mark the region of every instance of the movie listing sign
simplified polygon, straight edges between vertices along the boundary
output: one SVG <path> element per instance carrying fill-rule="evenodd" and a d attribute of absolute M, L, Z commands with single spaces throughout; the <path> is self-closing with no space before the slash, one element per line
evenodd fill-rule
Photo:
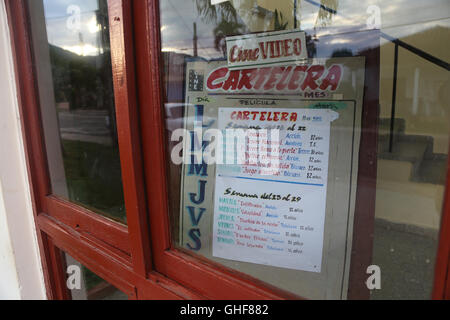
<path fill-rule="evenodd" d="M 301 61 L 305 61 L 307 58 L 306 39 L 305 32 L 294 30 L 280 31 L 227 37 L 226 40 L 228 56 L 228 67 L 231 69 L 238 69 L 251 68 L 257 66 L 269 66 L 284 65 Z"/>
<path fill-rule="evenodd" d="M 213 229 L 213 256 L 223 258 L 320 273 L 321 267 L 326 200 L 329 151 L 330 123 L 338 117 L 337 113 L 331 110 L 264 108 L 219 108 L 219 129 L 224 130 L 231 128 L 259 128 L 255 130 L 249 130 L 247 136 L 248 140 L 244 148 L 245 158 L 242 164 L 236 165 L 218 164 L 216 168 L 214 220 Z M 280 130 L 276 137 L 269 137 L 268 132 L 275 124 Z M 225 150 L 226 154 L 233 153 Z"/>
<path fill-rule="evenodd" d="M 180 211 L 179 246 L 233 268 L 238 260 L 240 270 L 270 282 L 271 277 L 257 265 L 285 268 L 286 272 L 278 278 L 280 287 L 288 288 L 295 277 L 313 287 L 326 288 L 322 281 L 336 278 L 333 294 L 338 295 L 341 289 L 342 274 L 351 241 L 351 224 L 354 206 L 354 189 L 350 186 L 356 182 L 360 123 L 364 82 L 364 58 L 309 59 L 305 64 L 264 65 L 236 69 L 229 66 L 229 61 L 200 61 L 188 62 L 186 68 L 186 97 L 184 126 L 188 138 L 183 141 L 184 163 L 182 167 Z M 332 269 L 335 274 L 322 276 Z M 318 274 L 319 278 L 311 278 L 311 273 Z M 309 274 L 304 276 L 299 270 Z"/>

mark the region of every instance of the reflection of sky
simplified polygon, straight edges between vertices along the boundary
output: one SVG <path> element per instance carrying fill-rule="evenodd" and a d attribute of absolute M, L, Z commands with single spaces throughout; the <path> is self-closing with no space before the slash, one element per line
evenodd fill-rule
<path fill-rule="evenodd" d="M 216 27 L 215 23 L 205 23 L 203 19 L 198 14 L 194 0 L 160 0 L 161 20 L 163 51 L 174 51 L 181 53 L 193 55 L 193 39 L 194 35 L 193 26 L 194 21 L 197 25 L 198 49 L 199 54 L 207 58 L 216 58 L 222 56 L 214 47 L 213 29 Z"/>
<path fill-rule="evenodd" d="M 362 0 L 358 1 L 346 0 L 337 0 L 337 15 L 334 15 L 330 24 L 331 27 L 350 27 L 361 26 L 364 30 L 369 14 L 367 10 L 370 5 L 377 5 L 380 9 L 382 31 L 394 37 L 405 37 L 440 25 L 450 29 L 450 4 L 448 0 L 433 0 L 429 1 L 417 0 Z M 217 27 L 215 23 L 207 23 L 198 15 L 196 7 L 195 0 L 160 0 L 162 35 L 162 47 L 164 51 L 173 51 L 191 55 L 193 51 L 193 22 L 197 22 L 198 38 L 198 54 L 206 58 L 219 58 L 222 54 L 214 48 L 213 28 Z M 306 2 L 299 0 L 299 8 L 298 20 L 300 20 L 302 29 L 311 30 L 315 28 L 319 7 L 309 2 L 321 3 L 320 0 Z M 316 30 L 317 35 L 328 34 L 318 26 Z M 235 5 L 240 1 L 234 1 Z M 332 32 L 337 31 L 333 28 Z"/>
<path fill-rule="evenodd" d="M 100 52 L 99 36 L 96 16 L 95 11 L 99 9 L 97 0 L 43 0 L 45 13 L 48 40 L 50 44 L 54 45 L 73 52 L 80 55 L 98 55 Z M 69 28 L 68 22 L 73 13 L 68 12 L 69 7 L 74 5 L 80 7 L 80 19 L 79 28 Z"/>

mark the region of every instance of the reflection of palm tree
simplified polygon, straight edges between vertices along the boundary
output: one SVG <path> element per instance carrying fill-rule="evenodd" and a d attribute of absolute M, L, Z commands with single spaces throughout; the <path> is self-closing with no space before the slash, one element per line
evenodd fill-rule
<path fill-rule="evenodd" d="M 231 23 L 237 23 L 237 19 L 238 15 L 234 7 L 231 2 L 227 2 L 215 5 L 212 5 L 210 0 L 195 0 L 197 8 L 198 14 L 202 16 L 202 17 L 206 23 L 217 23 L 218 21 L 225 20 Z"/>
<path fill-rule="evenodd" d="M 288 22 L 284 21 L 284 19 L 283 14 L 276 9 L 275 8 L 274 21 L 274 30 L 277 31 L 285 30 L 287 28 L 288 24 Z"/>
<path fill-rule="evenodd" d="M 244 25 L 238 23 L 230 22 L 223 19 L 214 29 L 213 33 L 215 38 L 214 42 L 216 50 L 222 51 L 225 57 L 227 53 L 226 41 L 225 40 L 227 36 L 234 35 L 238 35 L 243 33 L 245 29 Z"/>
<path fill-rule="evenodd" d="M 321 0 L 321 3 L 319 12 L 316 20 L 315 27 L 319 25 L 323 27 L 324 27 L 330 24 L 333 17 L 337 12 L 337 11 L 339 0 Z"/>
<path fill-rule="evenodd" d="M 226 44 L 225 40 L 227 36 L 241 34 L 245 32 L 245 26 L 238 22 L 238 15 L 231 2 L 227 2 L 216 5 L 211 5 L 211 0 L 195 0 L 198 13 L 206 23 L 216 24 L 213 33 L 215 38 L 214 43 L 216 50 L 224 52 L 223 53 L 226 57 Z"/>

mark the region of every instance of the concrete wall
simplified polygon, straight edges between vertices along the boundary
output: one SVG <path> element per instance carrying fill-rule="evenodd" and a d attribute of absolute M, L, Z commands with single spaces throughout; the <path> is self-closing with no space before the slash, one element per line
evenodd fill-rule
<path fill-rule="evenodd" d="M 16 91 L 11 46 L 4 1 L 0 0 L 0 69 L 2 74 L 0 78 L 0 96 L 2 100 L 0 110 L 0 217 L 0 299 L 45 299 L 46 295 L 34 223 L 23 143 Z"/>

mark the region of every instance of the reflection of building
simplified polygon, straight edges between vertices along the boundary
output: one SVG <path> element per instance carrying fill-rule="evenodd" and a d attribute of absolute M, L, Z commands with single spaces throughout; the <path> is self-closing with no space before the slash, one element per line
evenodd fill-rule
<path fill-rule="evenodd" d="M 379 159 L 380 191 L 385 196 L 380 196 L 378 216 L 399 223 L 406 223 L 436 230 L 439 228 L 442 197 L 445 180 L 446 163 L 448 150 L 449 114 L 448 98 L 443 94 L 449 86 L 448 70 L 429 60 L 404 46 L 398 46 L 397 71 L 394 77 L 395 43 L 385 42 L 381 47 L 381 85 L 380 98 L 381 112 Z M 424 50 L 438 60 L 449 61 L 450 56 L 440 43 L 440 39 L 449 38 L 450 28 L 437 27 L 399 39 L 404 43 L 419 51 Z M 400 192 L 411 196 L 406 207 L 404 201 L 381 201 L 388 196 L 393 196 L 396 192 Z M 396 93 L 393 97 L 393 81 L 396 77 Z M 396 120 L 391 128 L 392 119 Z"/>

